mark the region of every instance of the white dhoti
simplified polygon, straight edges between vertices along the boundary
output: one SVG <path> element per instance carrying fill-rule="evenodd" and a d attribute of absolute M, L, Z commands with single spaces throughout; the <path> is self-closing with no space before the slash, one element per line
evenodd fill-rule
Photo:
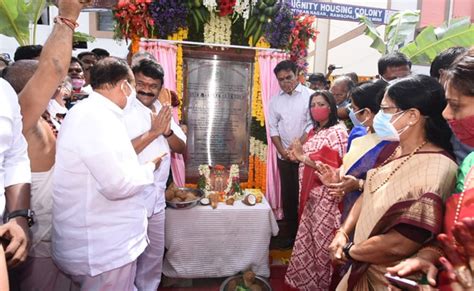
<path fill-rule="evenodd" d="M 148 218 L 148 227 L 147 234 L 150 242 L 144 252 L 139 257 L 137 261 L 137 273 L 135 281 L 137 287 L 139 291 L 157 290 L 161 280 L 164 250 L 165 222 L 165 211 L 164 209 Z"/>

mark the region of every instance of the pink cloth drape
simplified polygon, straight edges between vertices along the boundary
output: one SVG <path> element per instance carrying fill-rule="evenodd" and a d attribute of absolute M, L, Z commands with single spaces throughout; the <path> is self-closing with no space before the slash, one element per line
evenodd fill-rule
<path fill-rule="evenodd" d="M 258 51 L 257 53 L 260 71 L 260 77 L 262 93 L 262 99 L 265 121 L 268 145 L 267 156 L 267 164 L 266 197 L 274 212 L 276 219 L 282 219 L 283 215 L 281 199 L 280 178 L 277 163 L 277 151 L 271 140 L 268 121 L 269 104 L 272 96 L 274 96 L 279 93 L 280 88 L 277 80 L 273 72 L 273 70 L 278 63 L 289 58 L 289 54 L 263 51 Z"/>
<path fill-rule="evenodd" d="M 176 92 L 176 58 L 177 46 L 163 42 L 140 42 L 140 50 L 149 52 L 156 58 L 159 64 L 163 67 L 164 73 L 164 82 L 163 87 Z M 183 156 L 180 154 L 172 153 L 171 158 L 171 167 L 174 183 L 179 187 L 183 187 L 185 183 L 185 165 Z M 175 122 L 179 124 L 177 108 L 173 108 L 173 117 Z"/>

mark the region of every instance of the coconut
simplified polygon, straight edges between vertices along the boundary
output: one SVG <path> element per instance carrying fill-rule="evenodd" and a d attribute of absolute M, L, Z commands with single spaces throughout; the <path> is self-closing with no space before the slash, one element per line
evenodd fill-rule
<path fill-rule="evenodd" d="M 197 199 L 193 196 L 187 196 L 184 201 L 187 202 L 196 200 Z"/>
<path fill-rule="evenodd" d="M 210 202 L 209 198 L 205 197 L 206 198 L 202 198 L 200 201 L 201 204 L 204 205 L 209 205 L 210 203 Z"/>
<path fill-rule="evenodd" d="M 246 195 L 242 202 L 247 205 L 249 206 L 253 206 L 255 205 L 257 200 L 255 196 L 256 195 L 251 194 L 247 194 L 249 195 Z"/>
<path fill-rule="evenodd" d="M 209 195 L 210 202 L 213 209 L 216 209 L 219 201 L 220 200 L 219 195 L 220 194 L 214 193 Z"/>
<path fill-rule="evenodd" d="M 170 189 L 166 190 L 165 193 L 166 201 L 171 201 L 175 196 L 175 191 Z"/>
<path fill-rule="evenodd" d="M 196 200 L 194 199 L 196 199 L 196 195 L 195 197 L 194 193 L 190 192 L 186 192 L 186 201 Z"/>
<path fill-rule="evenodd" d="M 231 197 L 232 198 L 229 198 L 225 201 L 227 205 L 233 205 L 235 201 L 235 199 Z"/>
<path fill-rule="evenodd" d="M 249 287 L 253 285 L 255 281 L 255 278 L 256 274 L 252 271 L 247 271 L 243 274 L 242 278 L 243 277 L 245 287 L 249 288 Z"/>

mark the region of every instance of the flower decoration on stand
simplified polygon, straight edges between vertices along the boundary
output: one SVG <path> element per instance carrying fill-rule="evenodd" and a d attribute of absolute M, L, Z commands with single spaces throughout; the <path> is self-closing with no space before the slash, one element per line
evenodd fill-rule
<path fill-rule="evenodd" d="M 118 38 L 132 39 L 132 36 L 149 38 L 153 36 L 154 32 L 154 21 L 149 11 L 149 6 L 153 0 L 120 0 L 113 10 L 116 22 L 115 27 L 115 37 Z"/>
<path fill-rule="evenodd" d="M 207 43 L 215 43 L 226 44 L 226 45 L 230 44 L 231 38 L 231 28 L 232 22 L 230 16 L 220 17 L 215 13 L 211 13 L 211 15 L 209 23 L 205 24 L 204 29 L 204 41 Z"/>
<path fill-rule="evenodd" d="M 316 41 L 317 34 L 319 33 L 313 26 L 314 22 L 316 18 L 314 16 L 310 16 L 302 14 L 295 16 L 295 22 L 296 24 L 291 34 L 288 46 L 290 50 L 290 59 L 295 62 L 296 62 L 300 70 L 306 72 L 308 65 L 306 61 L 307 53 L 307 49 L 309 44 L 309 40 Z"/>
<path fill-rule="evenodd" d="M 187 22 L 186 22 L 189 12 L 188 8 L 183 0 L 160 0 L 152 3 L 149 8 L 152 17 L 155 23 L 156 31 L 158 36 L 164 38 L 178 31 L 179 28 L 183 28 L 187 27 Z"/>
<path fill-rule="evenodd" d="M 271 45 L 271 47 L 278 48 L 286 48 L 288 44 L 288 39 L 289 39 L 293 29 L 295 26 L 295 22 L 293 13 L 290 8 L 289 4 L 285 2 L 276 4 L 277 11 L 275 15 L 272 20 L 264 24 L 265 38 Z"/>

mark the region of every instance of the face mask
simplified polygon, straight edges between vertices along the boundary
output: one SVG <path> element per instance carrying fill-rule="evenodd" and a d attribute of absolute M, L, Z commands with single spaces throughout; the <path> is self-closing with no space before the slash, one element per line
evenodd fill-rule
<path fill-rule="evenodd" d="M 457 120 L 449 120 L 448 122 L 452 130 L 456 136 L 461 142 L 462 143 L 471 147 L 474 147 L 474 115 Z"/>
<path fill-rule="evenodd" d="M 352 108 L 350 108 L 349 115 L 349 117 L 352 122 L 354 126 L 364 126 L 364 123 L 368 120 L 366 119 L 362 122 L 361 123 L 355 115 L 365 110 L 365 108 L 359 110 L 355 112 L 354 112 Z"/>
<path fill-rule="evenodd" d="M 328 119 L 330 111 L 331 110 L 327 107 L 315 107 L 311 108 L 311 114 L 314 120 L 318 122 L 324 121 Z"/>
<path fill-rule="evenodd" d="M 402 111 L 394 114 L 385 113 L 381 110 L 374 116 L 373 127 L 379 138 L 386 141 L 400 141 L 400 135 L 404 133 L 409 127 L 409 125 L 405 126 L 404 128 L 399 131 L 397 131 L 393 124 L 398 121 L 398 119 L 402 117 L 405 112 L 406 111 Z M 396 118 L 392 123 L 391 120 L 394 116 L 400 114 L 400 116 Z"/>
<path fill-rule="evenodd" d="M 130 85 L 128 81 L 126 83 L 129 88 L 131 92 L 128 96 L 125 92 L 125 95 L 127 99 L 127 105 L 131 103 L 134 98 L 135 100 L 136 96 L 136 90 Z"/>
<path fill-rule="evenodd" d="M 72 88 L 75 90 L 79 90 L 84 86 L 85 82 L 85 80 L 83 79 L 73 79 L 71 80 Z"/>

